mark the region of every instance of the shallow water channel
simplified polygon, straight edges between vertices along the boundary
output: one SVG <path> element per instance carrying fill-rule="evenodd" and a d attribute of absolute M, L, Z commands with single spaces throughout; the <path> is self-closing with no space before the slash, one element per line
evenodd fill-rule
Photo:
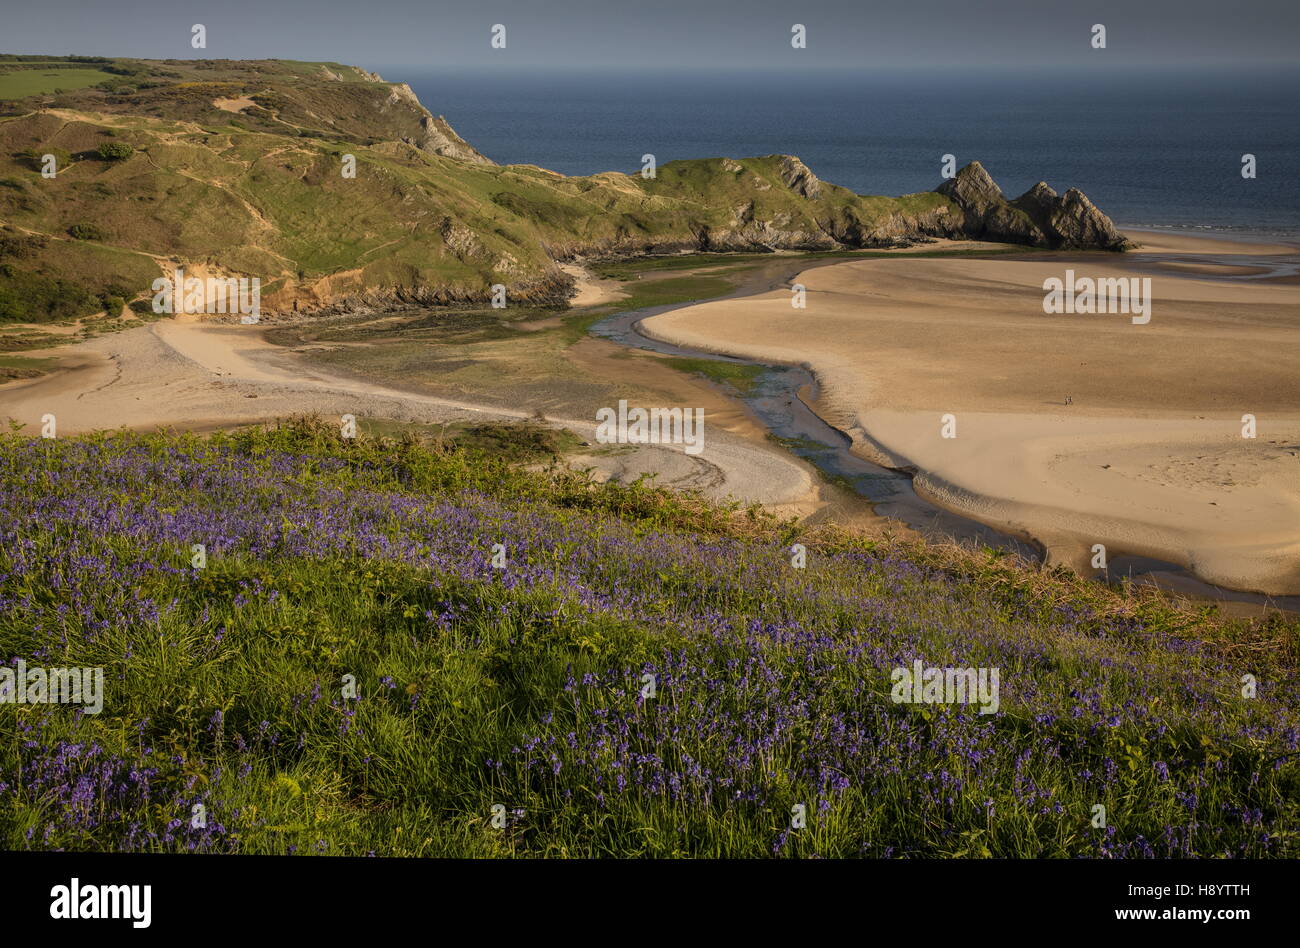
<path fill-rule="evenodd" d="M 693 303 L 680 303 L 627 311 L 601 320 L 589 329 L 594 335 L 628 346 L 672 356 L 758 366 L 761 370 L 750 392 L 734 393 L 789 451 L 813 464 L 832 481 L 839 482 L 870 502 L 876 513 L 899 520 L 926 537 L 1004 550 L 1041 563 L 1045 553 L 1039 544 L 937 507 L 916 493 L 909 473 L 876 465 L 850 452 L 851 439 L 818 416 L 808 405 L 817 399 L 817 382 L 812 372 L 801 366 L 771 365 L 728 355 L 680 347 L 651 338 L 638 330 L 640 321 Z M 1224 589 L 1202 581 L 1178 565 L 1145 557 L 1112 555 L 1104 579 L 1115 583 L 1126 577 L 1156 581 L 1161 587 L 1192 598 L 1217 600 L 1232 612 L 1255 614 L 1264 606 L 1300 613 L 1300 596 L 1270 597 Z"/>

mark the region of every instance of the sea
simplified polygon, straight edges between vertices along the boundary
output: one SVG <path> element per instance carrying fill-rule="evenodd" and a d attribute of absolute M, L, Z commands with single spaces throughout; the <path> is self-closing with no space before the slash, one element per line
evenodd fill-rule
<path fill-rule="evenodd" d="M 431 66 L 370 65 L 390 81 L 407 81 L 432 113 L 444 115 L 460 135 L 497 163 L 529 163 L 572 176 L 607 171 L 639 172 L 645 153 L 661 164 L 674 159 L 795 153 L 821 178 L 863 194 L 897 195 L 932 189 L 940 183 L 944 155 L 953 155 L 958 167 L 978 159 L 1011 198 L 1043 180 L 1059 191 L 1078 186 L 1120 226 L 1264 236 L 1300 237 L 1300 68 L 1113 70 L 961 71 L 772 71 L 728 72 L 452 71 Z M 1254 155 L 1254 178 L 1242 175 L 1246 155 Z"/>

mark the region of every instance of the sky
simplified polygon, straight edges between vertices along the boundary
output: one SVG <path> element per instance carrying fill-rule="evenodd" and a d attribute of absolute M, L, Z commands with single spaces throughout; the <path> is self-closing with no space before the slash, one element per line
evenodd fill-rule
<path fill-rule="evenodd" d="M 456 70 L 738 70 L 1022 68 L 1094 65 L 1100 56 L 1123 68 L 1214 67 L 1296 63 L 1300 55 L 1300 0 L 667 0 L 194 0 L 61 0 L 49 3 L 0 0 L 0 52 L 126 56 L 146 58 L 277 58 L 336 61 L 377 69 L 393 66 Z M 797 22 L 807 28 L 807 49 L 791 48 L 791 26 Z M 207 49 L 190 46 L 191 26 L 198 22 L 207 28 Z M 490 48 L 492 25 L 506 26 L 506 49 Z M 1106 26 L 1106 50 L 1090 47 L 1093 24 Z"/>

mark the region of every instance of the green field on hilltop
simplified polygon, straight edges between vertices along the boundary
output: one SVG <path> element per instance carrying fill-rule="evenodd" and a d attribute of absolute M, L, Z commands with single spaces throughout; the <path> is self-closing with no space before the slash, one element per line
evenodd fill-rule
<path fill-rule="evenodd" d="M 110 74 L 98 69 L 80 68 L 65 68 L 59 69 L 35 67 L 0 69 L 0 99 L 15 99 L 43 93 L 54 93 L 60 91 L 71 91 L 91 86 L 111 78 Z"/>

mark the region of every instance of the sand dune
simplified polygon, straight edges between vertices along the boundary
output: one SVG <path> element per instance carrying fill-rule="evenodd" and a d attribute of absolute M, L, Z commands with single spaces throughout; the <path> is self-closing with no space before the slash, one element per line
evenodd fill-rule
<path fill-rule="evenodd" d="M 1300 258 L 1294 248 L 1138 233 L 1143 251 L 1126 255 L 1042 253 L 974 259 L 885 259 L 854 261 L 807 271 L 795 280 L 808 288 L 806 309 L 793 309 L 789 289 L 691 307 L 647 319 L 642 330 L 671 342 L 754 358 L 811 365 L 824 385 L 818 411 L 850 435 L 864 457 L 917 471 L 917 489 L 945 506 L 988 523 L 1023 530 L 1044 544 L 1052 557 L 1087 569 L 1093 545 L 1173 561 L 1220 585 L 1272 594 L 1300 592 L 1300 313 L 1300 288 L 1289 275 Z M 1153 301 L 1151 323 L 1134 326 L 1129 315 L 1048 315 L 1043 312 L 1043 281 L 1069 268 L 1081 276 L 1150 276 Z M 1256 417 L 1257 437 L 1242 438 L 1242 416 Z M 944 414 L 954 415 L 956 438 L 942 437 Z"/>

